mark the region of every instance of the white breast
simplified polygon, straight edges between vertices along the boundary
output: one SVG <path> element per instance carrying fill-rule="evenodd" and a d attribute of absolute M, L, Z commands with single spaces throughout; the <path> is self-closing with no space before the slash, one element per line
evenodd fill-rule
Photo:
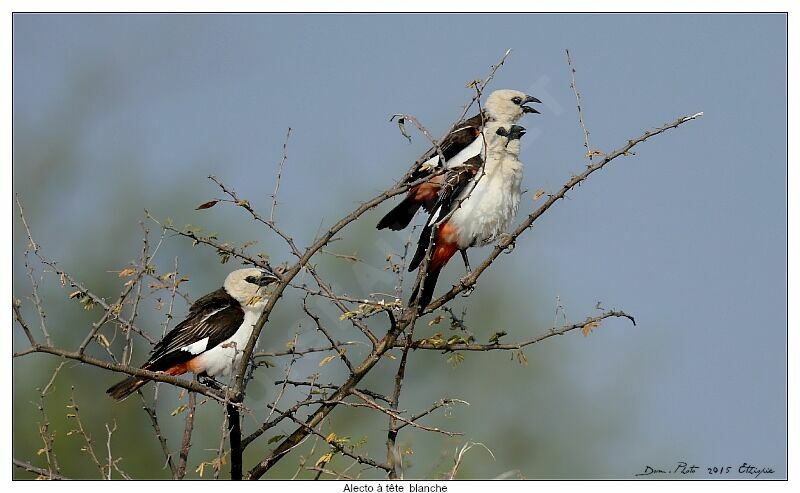
<path fill-rule="evenodd" d="M 205 369 L 205 373 L 212 377 L 221 375 L 227 378 L 230 377 L 231 373 L 239 368 L 242 354 L 253 331 L 253 327 L 260 315 L 260 311 L 247 307 L 245 311 L 244 321 L 236 333 L 221 344 L 209 350 L 197 357 L 198 366 Z"/>
<path fill-rule="evenodd" d="M 514 157 L 510 155 L 492 168 L 486 167 L 484 175 L 480 178 L 475 187 L 462 202 L 451 218 L 458 231 L 458 248 L 466 248 L 470 246 L 482 246 L 494 240 L 507 229 L 515 216 L 519 207 L 521 193 L 520 188 L 522 173 L 522 164 Z M 464 197 L 469 190 L 465 190 Z"/>

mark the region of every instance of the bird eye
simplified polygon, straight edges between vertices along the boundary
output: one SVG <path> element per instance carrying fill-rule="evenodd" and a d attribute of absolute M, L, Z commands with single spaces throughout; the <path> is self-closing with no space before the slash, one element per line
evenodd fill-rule
<path fill-rule="evenodd" d="M 518 105 L 521 104 L 522 100 L 522 98 L 518 96 L 514 97 L 513 96 L 512 101 L 513 103 Z"/>
<path fill-rule="evenodd" d="M 496 134 L 502 136 L 507 136 L 508 134 L 507 130 L 503 127 L 501 127 L 497 129 Z"/>
<path fill-rule="evenodd" d="M 249 283 L 256 284 L 258 283 L 258 278 L 255 276 L 247 276 L 245 279 L 245 281 Z"/>

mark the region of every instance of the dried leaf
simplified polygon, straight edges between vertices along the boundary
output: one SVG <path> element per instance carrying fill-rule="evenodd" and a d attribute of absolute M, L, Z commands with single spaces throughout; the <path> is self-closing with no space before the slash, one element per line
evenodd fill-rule
<path fill-rule="evenodd" d="M 332 432 L 331 432 L 325 439 L 327 443 L 332 443 L 336 440 L 337 436 L 336 433 Z"/>
<path fill-rule="evenodd" d="M 123 277 L 128 277 L 133 275 L 136 273 L 136 269 L 130 267 L 122 270 L 118 273 L 118 277 L 122 278 Z"/>
<path fill-rule="evenodd" d="M 105 335 L 101 334 L 97 334 L 96 338 L 101 345 L 107 348 L 111 345 Z"/>
<path fill-rule="evenodd" d="M 325 454 L 324 454 L 316 461 L 315 466 L 316 467 L 322 467 L 328 463 L 332 458 L 334 454 L 334 452 L 329 452 Z"/>
<path fill-rule="evenodd" d="M 247 305 L 249 306 L 254 305 L 263 299 L 262 297 L 258 295 L 254 295 L 247 299 L 246 304 Z"/>
<path fill-rule="evenodd" d="M 586 156 L 590 158 L 603 155 L 603 152 L 599 149 L 592 149 L 586 153 Z"/>
<path fill-rule="evenodd" d="M 217 253 L 220 257 L 220 262 L 223 264 L 227 263 L 230 259 L 232 254 L 228 251 L 222 249 L 218 249 Z"/>
<path fill-rule="evenodd" d="M 246 208 L 250 208 L 250 204 L 248 200 L 244 199 L 243 199 L 236 201 L 236 205 L 242 207 Z"/>
<path fill-rule="evenodd" d="M 518 351 L 513 351 L 511 354 L 511 359 L 512 361 L 516 358 L 519 363 L 523 366 L 528 366 L 528 360 L 523 350 L 516 350 Z"/>
<path fill-rule="evenodd" d="M 592 331 L 600 326 L 600 322 L 598 321 L 594 321 L 584 325 L 581 330 L 581 331 L 584 336 L 588 336 Z"/>
<path fill-rule="evenodd" d="M 336 355 L 331 355 L 322 359 L 319 364 L 319 367 L 321 367 L 327 364 L 333 360 L 338 356 Z"/>
<path fill-rule="evenodd" d="M 184 404 L 180 404 L 176 409 L 172 411 L 171 416 L 176 416 L 182 413 L 186 410 L 187 406 Z"/>
<path fill-rule="evenodd" d="M 534 202 L 540 199 L 541 197 L 545 195 L 545 193 L 544 189 L 539 189 L 533 194 L 532 199 Z"/>
<path fill-rule="evenodd" d="M 201 204 L 194 210 L 199 210 L 206 209 L 210 208 L 216 205 L 219 201 L 219 200 L 214 199 L 216 200 L 211 200 L 207 202 Z"/>
<path fill-rule="evenodd" d="M 439 324 L 444 318 L 444 316 L 440 315 L 439 315 L 435 317 L 430 321 L 429 320 L 428 325 L 431 326 Z"/>
<path fill-rule="evenodd" d="M 411 144 L 412 140 L 410 136 L 407 132 L 405 126 L 405 119 L 402 115 L 396 114 L 397 115 L 393 115 L 390 121 L 396 117 L 399 117 L 397 121 L 398 125 L 398 127 L 401 133 Z"/>

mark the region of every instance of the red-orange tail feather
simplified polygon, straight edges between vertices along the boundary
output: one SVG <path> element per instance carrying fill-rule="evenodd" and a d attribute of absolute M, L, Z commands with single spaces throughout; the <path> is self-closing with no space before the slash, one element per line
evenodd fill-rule
<path fill-rule="evenodd" d="M 459 249 L 454 234 L 454 228 L 448 223 L 440 224 L 435 240 L 430 262 L 429 262 L 426 275 L 422 283 L 421 292 L 419 293 L 418 308 L 421 312 L 432 300 L 434 290 L 441 270 Z M 412 302 L 416 296 L 420 287 L 418 284 L 413 291 L 409 302 Z"/>
<path fill-rule="evenodd" d="M 106 392 L 110 397 L 118 401 L 123 400 L 136 391 L 151 380 L 140 377 L 131 376 L 107 389 Z M 192 361 L 184 363 L 178 364 L 171 367 L 163 372 L 169 375 L 181 375 L 189 371 L 188 366 Z M 143 369 L 152 369 L 145 366 Z"/>

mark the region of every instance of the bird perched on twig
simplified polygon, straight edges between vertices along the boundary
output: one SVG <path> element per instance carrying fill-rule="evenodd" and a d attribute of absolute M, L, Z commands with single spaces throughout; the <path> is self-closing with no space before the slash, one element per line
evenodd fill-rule
<path fill-rule="evenodd" d="M 190 307 L 189 315 L 156 344 L 148 359 L 140 368 L 152 371 L 163 372 L 169 375 L 179 375 L 189 372 L 210 377 L 221 375 L 227 377 L 238 368 L 242 354 L 252 333 L 254 325 L 264 310 L 272 294 L 274 285 L 281 280 L 274 272 L 253 268 L 234 270 L 226 278 L 222 287 L 200 298 Z M 109 388 L 106 393 L 116 400 L 122 400 L 147 383 L 149 379 L 132 376 Z"/>
<path fill-rule="evenodd" d="M 460 250 L 468 271 L 469 267 L 466 249 L 473 246 L 483 246 L 493 241 L 507 229 L 517 212 L 521 195 L 522 164 L 519 160 L 520 140 L 526 130 L 519 125 L 505 126 L 496 122 L 486 124 L 487 160 L 481 164 L 479 155 L 461 166 L 450 168 L 445 175 L 437 201 L 421 234 L 416 252 L 409 265 L 409 271 L 416 269 L 421 264 L 432 240 L 431 256 L 421 283 L 416 285 L 409 301 L 411 304 L 419 292 L 418 307 L 420 311 L 430 303 L 440 271 L 456 252 Z"/>
<path fill-rule="evenodd" d="M 430 180 L 413 187 L 408 191 L 404 200 L 383 217 L 377 225 L 377 229 L 401 230 L 408 226 L 421 206 L 429 213 L 438 199 L 440 189 L 444 179 L 442 174 L 436 174 L 442 167 L 447 168 L 461 165 L 476 156 L 480 156 L 485 162 L 484 139 L 480 128 L 485 124 L 495 122 L 509 128 L 526 113 L 540 113 L 535 108 L 525 105 L 529 103 L 542 103 L 539 99 L 516 90 L 505 89 L 492 92 L 487 99 L 482 112 L 466 120 L 462 124 L 452 131 L 438 145 L 446 162 L 442 163 L 436 148 L 429 149 L 423 157 L 424 161 L 414 170 L 405 183 L 416 182 L 422 178 L 432 176 Z"/>

